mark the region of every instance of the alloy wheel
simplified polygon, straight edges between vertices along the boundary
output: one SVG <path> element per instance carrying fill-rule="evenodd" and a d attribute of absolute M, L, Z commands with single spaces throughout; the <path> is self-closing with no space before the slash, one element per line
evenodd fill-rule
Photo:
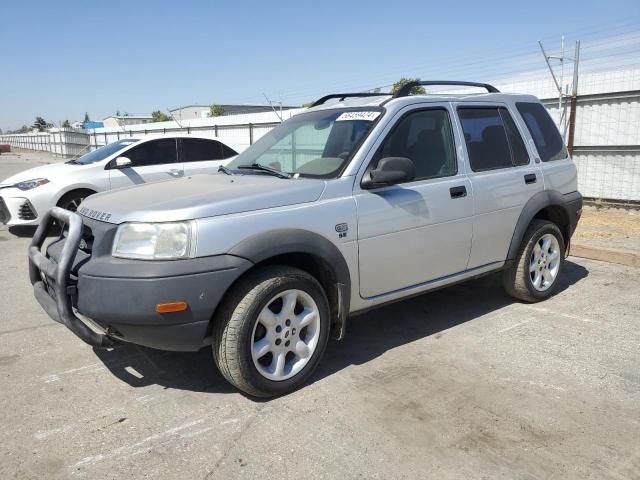
<path fill-rule="evenodd" d="M 542 236 L 536 243 L 531 253 L 529 268 L 529 272 L 532 285 L 538 291 L 544 291 L 550 288 L 554 283 L 558 275 L 560 265 L 561 255 L 559 243 L 557 239 L 553 234 L 547 233 Z"/>
<path fill-rule="evenodd" d="M 251 350 L 251 354 L 254 365 L 260 374 L 271 381 L 282 381 L 294 376 L 304 368 L 312 357 L 318 344 L 320 336 L 320 313 L 317 304 L 310 295 L 301 290 L 295 289 L 280 292 L 269 301 L 259 314 L 253 329 Z"/>

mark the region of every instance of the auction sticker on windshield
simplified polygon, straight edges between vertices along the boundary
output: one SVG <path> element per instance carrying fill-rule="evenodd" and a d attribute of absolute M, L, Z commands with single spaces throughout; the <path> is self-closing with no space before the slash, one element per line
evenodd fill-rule
<path fill-rule="evenodd" d="M 353 111 L 351 112 L 345 112 L 340 115 L 335 121 L 352 121 L 356 120 L 373 121 L 382 113 L 379 111 Z"/>

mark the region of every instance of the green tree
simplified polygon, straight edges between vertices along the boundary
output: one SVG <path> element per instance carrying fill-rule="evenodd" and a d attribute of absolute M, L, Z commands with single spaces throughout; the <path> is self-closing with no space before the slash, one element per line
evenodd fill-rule
<path fill-rule="evenodd" d="M 161 111 L 160 110 L 156 110 L 151 113 L 152 118 L 153 122 L 164 122 L 169 121 L 172 119 L 170 117 Z"/>
<path fill-rule="evenodd" d="M 416 78 L 407 78 L 403 77 L 396 81 L 393 85 L 391 93 L 394 94 L 401 88 L 408 83 L 415 81 L 420 81 Z M 426 94 L 425 88 L 421 86 L 416 86 L 411 89 L 411 94 L 416 95 Z"/>
<path fill-rule="evenodd" d="M 34 121 L 33 128 L 37 129 L 41 132 L 46 131 L 46 129 L 50 128 L 54 125 L 53 124 L 46 122 L 43 117 L 36 117 L 36 120 Z"/>
<path fill-rule="evenodd" d="M 309 108 L 314 102 L 310 101 L 312 102 L 307 102 L 302 104 L 302 107 L 307 108 Z"/>
<path fill-rule="evenodd" d="M 71 128 L 71 124 L 70 124 L 69 120 L 65 120 L 62 125 L 63 128 Z"/>
<path fill-rule="evenodd" d="M 86 112 L 85 111 L 84 122 L 90 122 L 90 118 L 88 113 Z"/>
<path fill-rule="evenodd" d="M 221 105 L 217 105 L 213 104 L 215 105 L 210 105 L 210 108 L 209 117 L 216 117 L 224 115 L 225 111 L 223 106 Z"/>
<path fill-rule="evenodd" d="M 371 93 L 379 93 L 381 92 L 381 88 L 379 87 L 377 87 L 373 89 L 372 88 Z"/>

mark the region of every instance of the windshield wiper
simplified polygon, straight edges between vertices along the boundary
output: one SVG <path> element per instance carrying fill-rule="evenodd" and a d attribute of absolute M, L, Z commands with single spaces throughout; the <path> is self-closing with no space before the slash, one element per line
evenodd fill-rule
<path fill-rule="evenodd" d="M 234 175 L 233 171 L 225 166 L 224 165 L 220 165 L 217 171 L 220 172 L 222 172 L 228 175 Z"/>
<path fill-rule="evenodd" d="M 81 163 L 76 160 L 70 160 L 64 163 L 68 164 L 79 164 Z"/>
<path fill-rule="evenodd" d="M 291 174 L 257 163 L 252 163 L 254 164 L 248 165 L 239 166 L 236 168 L 241 169 L 256 170 L 265 172 L 278 177 L 288 179 L 292 178 Z"/>

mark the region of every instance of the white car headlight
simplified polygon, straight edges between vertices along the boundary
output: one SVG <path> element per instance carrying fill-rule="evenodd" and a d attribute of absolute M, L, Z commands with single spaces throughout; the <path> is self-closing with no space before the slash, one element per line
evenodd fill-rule
<path fill-rule="evenodd" d="M 195 238 L 195 225 L 189 221 L 185 222 L 149 223 L 125 223 L 119 226 L 115 236 L 112 252 L 113 257 L 148 260 L 172 260 L 194 257 L 196 243 Z"/>
<path fill-rule="evenodd" d="M 45 178 L 37 178 L 16 183 L 13 186 L 23 191 L 30 190 L 45 184 L 49 183 L 49 180 Z"/>

